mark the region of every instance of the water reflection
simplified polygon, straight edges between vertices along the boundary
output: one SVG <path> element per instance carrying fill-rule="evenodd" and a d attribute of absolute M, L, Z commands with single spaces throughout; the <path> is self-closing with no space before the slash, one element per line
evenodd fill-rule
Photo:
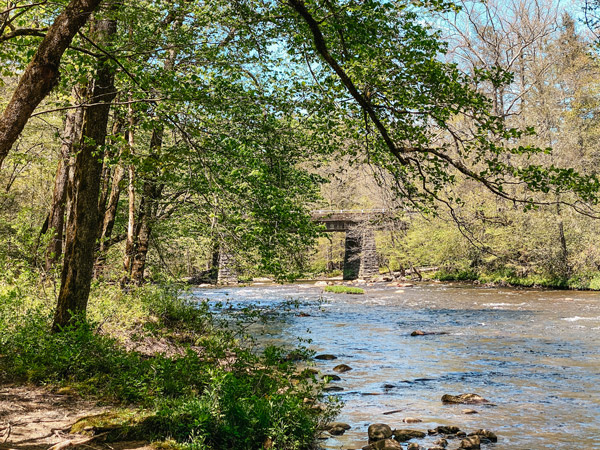
<path fill-rule="evenodd" d="M 318 352 L 334 353 L 339 358 L 334 361 L 318 361 L 317 366 L 327 373 L 340 362 L 354 367 L 352 371 L 341 374 L 342 381 L 335 382 L 345 390 L 337 394 L 347 403 L 339 419 L 353 425 L 345 435 L 325 441 L 323 447 L 330 449 L 353 449 L 365 446 L 366 428 L 372 422 L 386 422 L 393 427 L 423 430 L 440 425 L 455 424 L 466 430 L 486 428 L 496 431 L 500 438 L 494 449 L 529 449 L 562 448 L 600 449 L 600 296 L 596 293 L 478 288 L 456 285 L 423 284 L 400 290 L 396 287 L 379 285 L 368 287 L 364 296 L 322 293 L 321 289 L 306 285 L 269 286 L 197 290 L 196 296 L 213 300 L 230 300 L 239 305 L 250 303 L 271 304 L 293 298 L 315 301 L 300 307 L 306 317 L 295 317 L 275 330 L 278 340 L 294 342 L 296 336 L 306 336 L 306 328 L 310 329 L 311 346 Z M 479 414 L 466 416 L 460 412 L 465 406 L 443 405 L 439 399 L 446 393 L 457 393 L 475 392 L 491 400 L 496 407 L 477 407 Z M 409 336 L 416 329 L 447 332 L 443 335 Z M 407 425 L 401 423 L 402 417 L 420 417 L 424 423 Z M 384 415 L 384 411 L 402 409 L 394 415 Z"/>

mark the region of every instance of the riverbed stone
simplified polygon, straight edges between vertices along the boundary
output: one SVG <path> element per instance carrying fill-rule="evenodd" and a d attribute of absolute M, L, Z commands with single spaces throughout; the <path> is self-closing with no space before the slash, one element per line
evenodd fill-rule
<path fill-rule="evenodd" d="M 362 448 L 362 450 L 402 450 L 402 446 L 396 441 L 392 439 L 384 439 L 372 443 Z"/>
<path fill-rule="evenodd" d="M 491 431 L 486 429 L 480 429 L 468 435 L 469 436 L 479 436 L 482 442 L 497 442 L 498 440 L 497 435 Z"/>
<path fill-rule="evenodd" d="M 418 443 L 411 443 L 407 445 L 407 450 L 420 450 L 421 448 Z"/>
<path fill-rule="evenodd" d="M 400 442 L 404 442 L 414 438 L 418 439 L 426 437 L 426 433 L 417 430 L 405 429 L 397 429 L 393 431 L 394 439 Z"/>
<path fill-rule="evenodd" d="M 462 440 L 459 449 L 474 450 L 480 449 L 480 446 L 481 442 L 480 437 L 475 435 L 476 436 L 470 436 Z"/>
<path fill-rule="evenodd" d="M 316 281 L 314 285 L 319 287 L 323 287 L 328 285 L 327 281 Z"/>
<path fill-rule="evenodd" d="M 480 413 L 476 410 L 472 409 L 463 409 L 461 410 L 462 414 L 470 415 L 471 414 L 476 414 Z"/>
<path fill-rule="evenodd" d="M 438 446 L 439 447 L 446 448 L 448 445 L 448 441 L 444 438 L 442 438 L 435 441 L 434 440 L 434 445 Z"/>
<path fill-rule="evenodd" d="M 471 393 L 467 393 L 465 394 L 455 395 L 447 394 L 443 395 L 441 400 L 443 403 L 462 404 L 476 404 L 489 403 L 489 400 L 486 399 L 477 394 Z"/>
<path fill-rule="evenodd" d="M 460 429 L 456 426 L 440 426 L 436 427 L 435 432 L 436 433 L 447 435 L 454 435 L 458 433 L 460 433 Z"/>
<path fill-rule="evenodd" d="M 322 360 L 334 360 L 338 358 L 334 355 L 330 354 L 320 354 L 316 356 L 315 355 L 315 359 Z"/>
<path fill-rule="evenodd" d="M 371 424 L 368 428 L 368 437 L 370 443 L 377 441 L 391 438 L 393 434 L 392 429 L 386 424 L 380 423 Z"/>
<path fill-rule="evenodd" d="M 332 374 L 324 374 L 323 376 L 322 374 L 322 379 L 327 379 L 330 381 L 340 381 L 341 379 L 338 375 Z"/>
<path fill-rule="evenodd" d="M 405 423 L 418 423 L 422 422 L 422 420 L 418 418 L 411 417 L 407 417 L 402 420 Z"/>
<path fill-rule="evenodd" d="M 351 370 L 353 369 L 349 366 L 345 364 L 339 364 L 333 368 L 333 372 L 334 371 L 338 373 L 343 373 Z"/>
<path fill-rule="evenodd" d="M 343 388 L 339 386 L 327 386 L 323 388 L 323 391 L 328 392 L 339 392 L 344 391 L 344 388 Z"/>
<path fill-rule="evenodd" d="M 351 427 L 349 424 L 342 422 L 333 422 L 329 424 L 326 429 L 337 428 L 343 428 L 344 430 L 348 430 L 352 428 Z"/>

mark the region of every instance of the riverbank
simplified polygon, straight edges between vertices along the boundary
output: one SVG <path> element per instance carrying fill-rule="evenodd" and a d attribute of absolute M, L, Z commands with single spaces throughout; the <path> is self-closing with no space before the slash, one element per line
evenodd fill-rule
<path fill-rule="evenodd" d="M 46 448 L 57 443 L 61 448 L 71 442 L 88 445 L 114 446 L 114 442 L 137 442 L 137 446 L 207 449 L 312 448 L 319 429 L 334 411 L 323 404 L 316 408 L 313 399 L 320 400 L 320 385 L 298 376 L 295 365 L 281 348 L 269 347 L 260 352 L 244 331 L 250 322 L 264 319 L 264 312 L 247 311 L 228 321 L 210 311 L 207 303 L 192 301 L 175 286 L 148 286 L 125 293 L 113 286 L 96 286 L 92 294 L 87 321 L 55 334 L 49 333 L 53 307 L 53 294 L 48 287 L 31 282 L 18 285 L 0 285 L 0 400 L 22 406 L 3 412 L 0 416 L 0 448 Z M 32 431 L 41 429 L 35 423 L 52 424 L 49 432 L 39 436 Z M 28 395 L 45 401 L 28 402 Z"/>
<path fill-rule="evenodd" d="M 549 275 L 532 274 L 530 275 L 519 275 L 512 271 L 508 270 L 500 271 L 484 272 L 472 270 L 457 270 L 451 271 L 443 270 L 439 270 L 427 278 L 445 282 L 454 281 L 472 282 L 476 284 L 503 287 L 549 288 L 554 289 L 583 290 L 587 290 L 596 291 L 600 290 L 600 273 L 583 274 L 579 274 L 568 277 L 561 277 Z"/>

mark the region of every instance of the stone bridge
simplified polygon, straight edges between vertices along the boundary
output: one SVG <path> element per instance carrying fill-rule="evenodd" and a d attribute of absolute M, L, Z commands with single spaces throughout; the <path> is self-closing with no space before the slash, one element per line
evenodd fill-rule
<path fill-rule="evenodd" d="M 313 222 L 325 224 L 325 232 L 345 232 L 345 248 L 343 270 L 343 280 L 369 279 L 379 274 L 379 266 L 374 233 L 376 229 L 382 228 L 382 219 L 393 216 L 395 211 L 383 209 L 365 209 L 361 210 L 354 209 L 350 210 L 315 210 L 311 212 Z M 218 282 L 226 284 L 236 282 L 237 278 L 231 269 L 230 264 L 231 255 L 222 252 L 219 259 Z"/>

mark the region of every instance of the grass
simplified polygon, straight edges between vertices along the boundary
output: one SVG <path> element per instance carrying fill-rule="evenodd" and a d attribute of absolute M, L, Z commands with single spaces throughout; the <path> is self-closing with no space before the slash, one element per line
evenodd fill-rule
<path fill-rule="evenodd" d="M 326 286 L 324 289 L 325 292 L 335 293 L 356 294 L 364 294 L 364 290 L 360 288 L 344 286 L 345 285 L 335 285 L 333 286 Z"/>
<path fill-rule="evenodd" d="M 119 405 L 115 412 L 96 418 L 97 425 L 117 424 L 113 439 L 147 439 L 160 442 L 171 438 L 177 447 L 196 450 L 238 449 L 251 450 L 262 448 L 267 441 L 273 448 L 285 450 L 312 448 L 317 431 L 335 412 L 334 406 L 321 413 L 306 398 L 323 399 L 315 379 L 299 380 L 294 376 L 295 366 L 285 358 L 286 350 L 271 346 L 260 352 L 242 332 L 246 325 L 243 318 L 236 322 L 225 320 L 210 311 L 208 304 L 187 301 L 176 288 L 148 286 L 126 294 L 112 286 L 95 286 L 88 318 L 56 334 L 49 333 L 52 314 L 52 296 L 34 295 L 35 289 L 29 285 L 0 285 L 0 379 L 71 388 L 83 396 Z M 143 353 L 127 349 L 135 343 L 153 344 L 168 342 L 177 352 Z"/>

